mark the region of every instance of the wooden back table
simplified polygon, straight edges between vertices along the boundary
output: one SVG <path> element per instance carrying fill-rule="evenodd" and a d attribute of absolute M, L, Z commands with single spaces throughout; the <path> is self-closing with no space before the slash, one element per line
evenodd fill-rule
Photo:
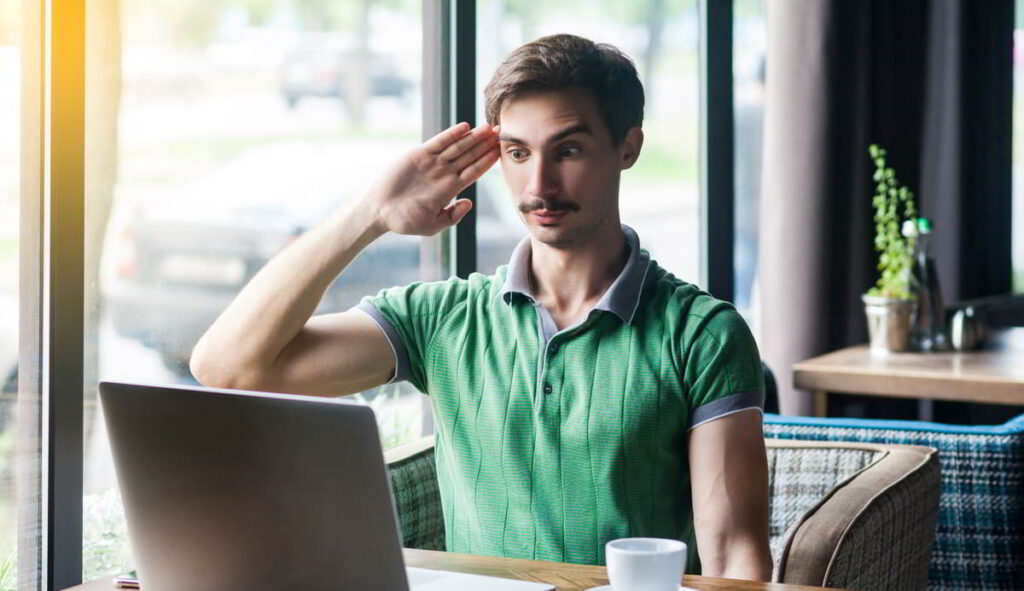
<path fill-rule="evenodd" d="M 522 580 L 548 583 L 556 586 L 557 591 L 582 591 L 608 583 L 605 567 L 469 555 L 432 551 L 405 549 L 404 553 L 407 566 L 445 570 Z M 754 582 L 686 575 L 684 579 L 684 585 L 700 591 L 822 591 L 821 587 L 814 587 Z M 114 588 L 112 576 L 71 588 L 66 591 L 110 591 Z"/>
<path fill-rule="evenodd" d="M 849 347 L 793 364 L 793 381 L 795 388 L 815 391 L 815 414 L 825 416 L 826 393 L 831 392 L 890 397 L 1019 405 L 1024 405 L 1024 328 L 1014 328 L 997 333 L 985 348 L 977 351 L 924 353 L 918 352 L 872 354 L 867 345 Z"/>

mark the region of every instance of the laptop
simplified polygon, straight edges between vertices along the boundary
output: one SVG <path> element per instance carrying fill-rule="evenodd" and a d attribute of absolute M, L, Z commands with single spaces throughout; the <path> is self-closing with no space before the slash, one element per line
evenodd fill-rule
<path fill-rule="evenodd" d="M 542 591 L 554 589 L 551 585 L 442 571 L 404 567 L 399 531 L 374 413 L 368 407 L 340 400 L 192 387 L 101 382 L 99 389 L 142 591 L 322 590 L 447 591 Z"/>

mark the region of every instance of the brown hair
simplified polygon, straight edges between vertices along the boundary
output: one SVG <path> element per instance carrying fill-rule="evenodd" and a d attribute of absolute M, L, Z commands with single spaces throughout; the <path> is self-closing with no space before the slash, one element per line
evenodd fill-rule
<path fill-rule="evenodd" d="M 540 38 L 516 49 L 498 67 L 484 91 L 486 120 L 490 125 L 497 125 L 502 107 L 507 103 L 529 94 L 573 88 L 589 90 L 595 100 L 615 145 L 620 145 L 630 128 L 641 126 L 643 117 L 644 92 L 635 67 L 631 59 L 614 46 L 567 34 L 559 34 Z"/>

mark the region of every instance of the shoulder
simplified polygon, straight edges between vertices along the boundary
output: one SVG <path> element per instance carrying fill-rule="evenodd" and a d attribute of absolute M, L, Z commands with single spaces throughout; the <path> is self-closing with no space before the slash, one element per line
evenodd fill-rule
<path fill-rule="evenodd" d="M 660 324 L 662 329 L 671 335 L 679 357 L 689 363 L 704 358 L 713 351 L 729 351 L 729 357 L 760 359 L 754 337 L 746 321 L 731 303 L 718 299 L 695 285 L 679 279 L 652 261 L 639 308 L 644 311 L 641 320 L 649 325 Z"/>
<path fill-rule="evenodd" d="M 687 391 L 686 395 L 694 412 L 691 418 L 691 427 L 740 408 L 760 408 L 763 403 L 763 373 L 757 344 L 747 323 L 731 303 L 716 298 L 694 285 L 678 279 L 652 262 L 644 295 L 648 300 L 640 305 L 648 322 L 663 324 L 662 328 L 669 338 L 668 343 L 673 362 Z"/>
<path fill-rule="evenodd" d="M 473 273 L 467 278 L 452 277 L 445 280 L 429 282 L 415 282 L 405 285 L 388 288 L 369 298 L 370 302 L 379 307 L 382 305 L 394 308 L 401 308 L 412 314 L 419 315 L 450 311 L 481 296 L 486 296 L 501 288 L 501 283 L 498 279 L 498 275 L 488 275 Z"/>
<path fill-rule="evenodd" d="M 746 327 L 746 323 L 731 303 L 716 298 L 696 285 L 680 279 L 652 260 L 647 275 L 642 296 L 641 307 L 651 309 L 653 314 L 659 315 L 681 327 L 688 326 L 692 329 L 709 330 L 716 332 L 738 325 Z"/>

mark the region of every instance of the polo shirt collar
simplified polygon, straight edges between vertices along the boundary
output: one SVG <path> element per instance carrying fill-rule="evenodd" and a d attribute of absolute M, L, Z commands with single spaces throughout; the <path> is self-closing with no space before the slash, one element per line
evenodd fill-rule
<path fill-rule="evenodd" d="M 623 269 L 595 306 L 594 310 L 602 310 L 613 313 L 624 323 L 631 323 L 635 315 L 638 306 L 644 280 L 650 264 L 649 252 L 640 248 L 639 238 L 633 229 L 623 224 L 622 229 L 626 243 L 629 249 L 629 257 Z M 512 254 L 501 293 L 502 297 L 507 304 L 511 304 L 513 293 L 519 294 L 536 303 L 536 299 L 530 287 L 529 274 L 532 249 L 530 237 L 528 236 L 517 245 Z"/>

